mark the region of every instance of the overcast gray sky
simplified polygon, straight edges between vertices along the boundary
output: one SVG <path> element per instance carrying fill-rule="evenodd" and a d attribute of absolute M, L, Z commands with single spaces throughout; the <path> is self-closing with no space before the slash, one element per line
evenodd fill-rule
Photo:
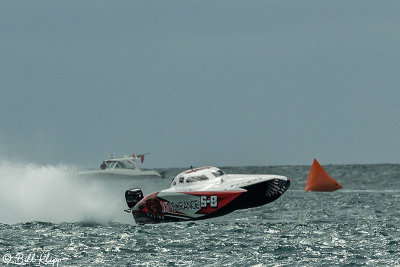
<path fill-rule="evenodd" d="M 311 164 L 314 156 L 323 164 L 360 163 L 400 163 L 400 1 L 98 1 L 3 1 L 0 6 L 0 158 L 52 164 L 63 163 L 97 167 L 98 162 L 112 153 L 119 155 L 131 153 L 151 152 L 144 166 L 159 167 L 178 167 L 208 165 L 268 165 Z"/>

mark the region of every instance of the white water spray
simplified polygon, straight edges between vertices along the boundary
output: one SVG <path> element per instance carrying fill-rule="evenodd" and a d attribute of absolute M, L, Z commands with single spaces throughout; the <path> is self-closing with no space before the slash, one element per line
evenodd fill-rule
<path fill-rule="evenodd" d="M 8 224 L 31 221 L 43 221 L 56 223 L 61 222 L 72 222 L 87 221 L 99 223 L 117 222 L 126 223 L 132 223 L 133 219 L 131 215 L 122 211 L 127 208 L 124 197 L 125 190 L 134 185 L 126 181 L 123 183 L 115 180 L 105 181 L 87 180 L 82 177 L 76 176 L 77 169 L 73 167 L 61 165 L 53 166 L 45 166 L 34 164 L 24 164 L 6 161 L 0 161 L 0 223 L 8 223 Z"/>

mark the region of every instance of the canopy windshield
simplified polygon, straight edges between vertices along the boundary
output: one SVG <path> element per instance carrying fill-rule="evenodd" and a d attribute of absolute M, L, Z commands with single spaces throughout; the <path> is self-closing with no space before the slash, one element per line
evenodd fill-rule
<path fill-rule="evenodd" d="M 203 181 L 210 179 L 205 175 L 198 175 L 200 176 L 196 176 L 188 177 L 186 180 L 186 182 L 189 183 Z"/>

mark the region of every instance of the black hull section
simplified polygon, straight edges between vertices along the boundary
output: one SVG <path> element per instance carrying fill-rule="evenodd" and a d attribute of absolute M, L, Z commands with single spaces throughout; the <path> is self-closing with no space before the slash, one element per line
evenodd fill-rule
<path fill-rule="evenodd" d="M 140 225 L 147 224 L 153 224 L 162 223 L 175 222 L 188 221 L 199 220 L 197 219 L 189 219 L 177 218 L 166 215 L 164 216 L 154 216 L 148 213 L 140 212 L 142 213 L 133 213 L 133 217 L 134 217 L 136 223 Z"/>
<path fill-rule="evenodd" d="M 275 179 L 268 181 L 259 184 L 253 185 L 242 188 L 247 190 L 247 193 L 242 197 L 244 198 L 239 208 L 241 209 L 245 209 L 249 208 L 256 207 L 267 204 L 274 201 L 280 197 L 284 193 L 289 189 L 290 185 L 290 179 L 286 180 Z"/>
<path fill-rule="evenodd" d="M 286 181 L 278 179 L 268 181 L 248 186 L 242 188 L 247 190 L 247 192 L 235 199 L 230 204 L 223 208 L 211 214 L 201 218 L 202 219 L 206 219 L 219 216 L 225 215 L 239 209 L 246 209 L 261 206 L 269 203 L 274 201 L 280 197 L 285 192 L 289 189 L 290 185 L 290 179 Z"/>

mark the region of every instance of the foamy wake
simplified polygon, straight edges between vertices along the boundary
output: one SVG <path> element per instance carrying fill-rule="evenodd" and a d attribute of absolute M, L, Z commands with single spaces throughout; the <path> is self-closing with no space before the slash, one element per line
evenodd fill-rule
<path fill-rule="evenodd" d="M 116 222 L 129 223 L 133 222 L 132 217 L 122 211 L 126 206 L 124 199 L 124 191 L 128 185 L 112 181 L 101 182 L 87 180 L 75 175 L 77 169 L 73 167 L 61 165 L 53 166 L 44 166 L 36 164 L 25 164 L 6 161 L 0 161 L 0 223 L 8 223 L 8 224 L 31 221 L 43 221 L 56 223 L 61 222 L 69 222 L 88 221 L 100 223 Z"/>

